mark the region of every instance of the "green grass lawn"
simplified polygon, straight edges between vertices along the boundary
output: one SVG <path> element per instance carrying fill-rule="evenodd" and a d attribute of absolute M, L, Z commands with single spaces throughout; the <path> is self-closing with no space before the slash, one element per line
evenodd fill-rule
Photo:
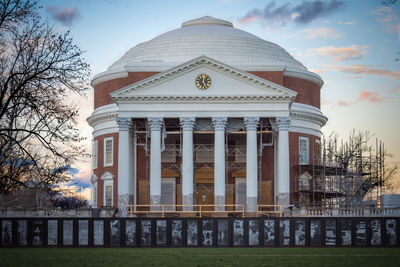
<path fill-rule="evenodd" d="M 394 248 L 136 248 L 49 248 L 45 249 L 41 248 L 0 248 L 0 266 L 117 266 L 333 266 L 337 267 L 350 266 L 372 266 L 376 267 L 385 266 L 400 266 L 400 248 Z"/>

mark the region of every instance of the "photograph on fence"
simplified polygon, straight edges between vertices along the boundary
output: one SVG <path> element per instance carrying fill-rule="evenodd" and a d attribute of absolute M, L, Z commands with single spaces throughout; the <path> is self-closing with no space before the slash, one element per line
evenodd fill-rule
<path fill-rule="evenodd" d="M 279 245 L 284 246 L 289 246 L 290 244 L 290 220 L 284 219 L 286 220 L 280 220 L 279 225 Z"/>
<path fill-rule="evenodd" d="M 382 238 L 381 237 L 381 220 L 377 219 L 375 219 L 370 221 L 371 237 L 371 238 L 370 242 L 371 246 L 380 246 Z"/>
<path fill-rule="evenodd" d="M 365 246 L 366 244 L 366 221 L 364 220 L 359 220 L 355 225 L 355 245 L 358 246 Z"/>
<path fill-rule="evenodd" d="M 167 244 L 167 221 L 165 220 L 157 220 L 156 225 L 156 245 L 159 246 L 166 246 Z"/>
<path fill-rule="evenodd" d="M 325 245 L 328 246 L 335 246 L 336 244 L 336 221 L 334 220 L 326 220 L 325 223 Z"/>
<path fill-rule="evenodd" d="M 49 246 L 54 246 L 58 245 L 58 221 L 56 220 L 48 220 L 47 225 L 47 234 L 48 232 L 47 238 L 47 242 Z"/>
<path fill-rule="evenodd" d="M 18 220 L 17 223 L 17 245 L 20 246 L 26 246 L 27 244 L 27 221 L 25 220 Z"/>
<path fill-rule="evenodd" d="M 190 246 L 197 246 L 198 244 L 198 237 L 197 239 L 198 233 L 198 227 L 197 220 L 187 220 L 187 245 Z"/>
<path fill-rule="evenodd" d="M 236 220 L 233 221 L 233 245 L 236 246 L 243 246 L 244 244 L 244 222 L 245 221 L 236 219 Z"/>
<path fill-rule="evenodd" d="M 273 220 L 267 219 L 269 220 L 264 220 L 264 245 L 268 246 L 272 246 L 275 245 L 275 221 Z"/>
<path fill-rule="evenodd" d="M 121 234 L 120 227 L 121 229 L 120 220 L 111 220 L 110 223 L 110 245 L 113 246 L 119 246 L 120 244 L 120 236 Z"/>
<path fill-rule="evenodd" d="M 64 220 L 63 223 L 63 245 L 70 246 L 74 245 L 73 244 L 73 220 Z"/>
<path fill-rule="evenodd" d="M 152 221 L 150 220 L 142 220 L 141 223 L 141 228 L 140 241 L 140 245 L 143 246 L 151 246 L 152 234 L 152 227 L 151 225 Z"/>
<path fill-rule="evenodd" d="M 218 219 L 218 226 L 217 224 L 218 232 L 218 246 L 228 246 L 228 220 L 226 219 Z"/>
<path fill-rule="evenodd" d="M 12 244 L 12 221 L 10 220 L 3 220 L 2 223 L 2 236 L 1 241 L 2 239 L 2 245 L 5 246 L 11 246 Z"/>
<path fill-rule="evenodd" d="M 248 221 L 248 231 L 249 245 L 251 246 L 255 246 L 259 245 L 259 221 L 255 219 L 252 219 Z"/>
<path fill-rule="evenodd" d="M 183 239 L 182 224 L 182 220 L 172 220 L 171 225 L 171 245 L 174 246 L 182 246 L 183 244 Z"/>
<path fill-rule="evenodd" d="M 343 246 L 350 246 L 352 241 L 352 224 L 351 220 L 341 220 L 340 223 L 340 244 Z"/>
<path fill-rule="evenodd" d="M 209 246 L 213 245 L 213 220 L 209 219 L 207 219 L 202 221 L 202 245 L 205 246 Z"/>
<path fill-rule="evenodd" d="M 42 246 L 43 244 L 43 240 L 42 236 L 43 232 L 43 221 L 35 220 L 33 221 L 32 222 L 32 245 L 35 246 Z"/>
<path fill-rule="evenodd" d="M 103 246 L 104 244 L 104 221 L 102 220 L 94 220 L 93 223 L 93 242 L 95 246 Z"/>
<path fill-rule="evenodd" d="M 305 244 L 306 227 L 305 220 L 295 220 L 294 227 L 295 231 L 294 235 L 295 239 L 295 245 L 298 246 L 304 246 Z"/>
<path fill-rule="evenodd" d="M 320 246 L 321 244 L 321 233 L 322 235 L 321 226 L 321 221 L 319 220 L 311 220 L 310 223 L 310 245 L 315 246 Z"/>
<path fill-rule="evenodd" d="M 129 247 L 134 246 L 136 246 L 136 221 L 134 220 L 126 220 L 125 223 L 125 245 Z"/>
<path fill-rule="evenodd" d="M 83 246 L 87 246 L 89 242 L 89 224 L 88 220 L 79 220 L 78 223 L 78 245 Z"/>
<path fill-rule="evenodd" d="M 394 219 L 387 219 L 386 222 L 386 232 L 385 245 L 393 246 L 396 245 L 396 220 Z"/>

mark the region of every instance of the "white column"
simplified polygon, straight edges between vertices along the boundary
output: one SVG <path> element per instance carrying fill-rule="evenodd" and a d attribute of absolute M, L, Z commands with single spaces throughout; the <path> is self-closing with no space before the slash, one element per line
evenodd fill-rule
<path fill-rule="evenodd" d="M 292 120 L 288 117 L 281 118 L 276 118 L 276 127 L 278 131 L 277 159 L 277 182 L 276 203 L 280 205 L 289 206 L 290 188 L 290 179 L 289 156 L 289 138 L 288 133 L 290 126 Z"/>
<path fill-rule="evenodd" d="M 187 118 L 180 118 L 180 121 L 183 133 L 183 138 L 182 161 L 182 181 L 181 179 L 182 187 L 182 205 L 193 205 L 193 128 L 195 124 L 195 118 L 191 117 Z M 193 207 L 183 207 L 183 210 L 193 210 Z"/>
<path fill-rule="evenodd" d="M 225 204 L 225 130 L 227 123 L 227 118 L 212 118 L 212 123 L 215 131 L 214 150 L 214 204 Z M 215 207 L 215 210 L 224 211 L 224 207 Z"/>
<path fill-rule="evenodd" d="M 132 125 L 131 118 L 123 118 L 119 117 L 116 119 L 118 126 L 119 130 L 118 147 L 118 206 L 122 212 L 122 216 L 126 216 L 126 209 L 125 205 L 129 204 L 129 199 L 132 198 L 133 192 L 131 177 L 131 166 L 130 135 L 130 129 Z"/>
<path fill-rule="evenodd" d="M 244 118 L 244 123 L 247 132 L 246 135 L 247 142 L 246 143 L 246 210 L 249 212 L 256 212 L 257 206 L 257 198 L 258 194 L 257 185 L 258 170 L 257 165 L 257 133 L 256 133 L 259 122 L 259 118 Z"/>
<path fill-rule="evenodd" d="M 155 117 L 148 118 L 148 123 L 151 133 L 150 166 L 150 204 L 156 204 L 154 205 L 160 204 L 161 198 L 161 131 L 163 124 L 163 118 Z M 156 207 L 152 210 L 157 210 L 160 208 Z"/>

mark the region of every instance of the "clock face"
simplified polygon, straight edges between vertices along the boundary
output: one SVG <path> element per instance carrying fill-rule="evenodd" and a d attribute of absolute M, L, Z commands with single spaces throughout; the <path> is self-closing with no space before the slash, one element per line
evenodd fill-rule
<path fill-rule="evenodd" d="M 208 89 L 211 85 L 211 78 L 206 74 L 202 74 L 198 75 L 195 81 L 196 87 L 202 90 L 204 90 Z"/>

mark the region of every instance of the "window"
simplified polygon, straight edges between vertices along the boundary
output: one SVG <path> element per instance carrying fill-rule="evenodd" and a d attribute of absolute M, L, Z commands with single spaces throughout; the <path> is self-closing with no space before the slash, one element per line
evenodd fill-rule
<path fill-rule="evenodd" d="M 92 152 L 92 168 L 95 169 L 98 167 L 98 142 L 96 139 L 93 143 Z"/>
<path fill-rule="evenodd" d="M 306 137 L 299 137 L 299 163 L 302 164 L 309 164 L 309 139 Z"/>
<path fill-rule="evenodd" d="M 113 137 L 109 137 L 104 139 L 104 167 L 111 166 L 113 165 Z"/>
<path fill-rule="evenodd" d="M 113 206 L 113 181 L 114 175 L 109 172 L 105 172 L 101 178 L 104 182 L 103 193 L 104 198 L 103 201 L 103 206 Z"/>
<path fill-rule="evenodd" d="M 112 185 L 105 185 L 105 206 L 112 206 Z"/>

